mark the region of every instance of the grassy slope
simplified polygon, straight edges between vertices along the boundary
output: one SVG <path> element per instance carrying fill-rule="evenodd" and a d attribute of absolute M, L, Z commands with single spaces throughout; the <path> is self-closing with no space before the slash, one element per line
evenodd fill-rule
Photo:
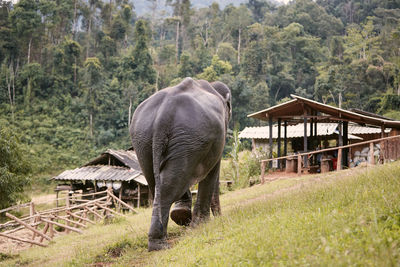
<path fill-rule="evenodd" d="M 119 266 L 135 265 L 174 266 L 203 265 L 279 265 L 400 265 L 400 161 L 389 165 L 372 168 L 344 171 L 323 176 L 304 176 L 296 179 L 275 181 L 271 183 L 228 193 L 221 197 L 224 215 L 194 229 L 183 229 L 170 222 L 169 232 L 172 249 L 164 251 L 150 253 L 146 252 L 147 234 L 150 218 L 150 210 L 141 210 L 139 215 L 129 217 L 105 226 L 98 225 L 90 228 L 82 235 L 71 234 L 61 238 L 47 248 L 32 248 L 12 259 L 0 262 L 0 266 L 10 266 L 19 264 L 37 266 L 79 266 L 96 263 L 113 263 Z"/>

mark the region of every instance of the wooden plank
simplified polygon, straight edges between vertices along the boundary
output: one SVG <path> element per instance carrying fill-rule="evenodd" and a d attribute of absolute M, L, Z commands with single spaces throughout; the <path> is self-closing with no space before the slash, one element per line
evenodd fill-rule
<path fill-rule="evenodd" d="M 40 236 L 43 237 L 48 240 L 50 240 L 52 239 L 48 236 L 43 234 L 30 225 L 24 222 L 18 218 L 12 215 L 13 214 L 6 213 L 6 216 L 14 220 L 22 225 L 23 225 L 28 229 Z"/>
<path fill-rule="evenodd" d="M 44 247 L 48 246 L 47 245 L 40 243 L 36 241 L 29 240 L 20 238 L 13 236 L 5 234 L 0 232 L 0 236 L 11 239 L 16 240 L 22 242 L 33 244 Z"/>
<path fill-rule="evenodd" d="M 42 221 L 43 221 L 50 224 L 58 226 L 63 228 L 68 229 L 75 232 L 82 234 L 83 232 L 81 230 L 74 227 L 62 224 L 58 222 L 53 221 L 43 218 L 42 217 Z"/>
<path fill-rule="evenodd" d="M 136 210 L 121 200 L 120 200 L 115 196 L 111 193 L 109 193 L 110 196 L 118 202 L 122 204 L 124 206 L 136 213 L 138 213 Z"/>

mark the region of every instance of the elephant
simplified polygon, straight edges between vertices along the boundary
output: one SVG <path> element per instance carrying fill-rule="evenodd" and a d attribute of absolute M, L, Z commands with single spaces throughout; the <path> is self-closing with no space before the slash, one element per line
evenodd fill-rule
<path fill-rule="evenodd" d="M 194 226 L 210 218 L 210 207 L 214 216 L 220 214 L 219 197 L 219 170 L 229 122 L 231 115 L 231 92 L 227 85 L 219 81 L 210 83 L 204 80 L 194 80 L 188 77 L 176 86 L 165 88 L 155 93 L 140 104 L 134 112 L 129 130 L 133 146 L 143 173 L 148 183 L 150 191 L 153 197 L 153 206 L 151 222 L 148 238 L 148 251 L 168 248 L 167 237 L 167 228 L 171 207 L 174 202 L 174 207 L 171 212 L 171 217 L 177 224 Z M 198 183 L 197 198 L 191 213 L 192 204 L 190 187 Z"/>

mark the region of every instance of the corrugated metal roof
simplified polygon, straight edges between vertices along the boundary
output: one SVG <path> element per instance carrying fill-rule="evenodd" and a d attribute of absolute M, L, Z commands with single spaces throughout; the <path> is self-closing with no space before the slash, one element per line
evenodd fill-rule
<path fill-rule="evenodd" d="M 140 171 L 124 167 L 99 165 L 94 166 L 86 166 L 74 169 L 75 170 L 67 170 L 62 173 L 54 178 L 56 180 L 87 180 L 94 181 L 92 180 L 101 181 L 129 181 L 133 180 L 143 185 L 148 185 L 145 178 Z"/>
<path fill-rule="evenodd" d="M 289 101 L 248 115 L 250 117 L 266 121 L 272 120 L 275 121 L 281 118 L 284 118 L 288 120 L 297 121 L 304 118 L 305 107 L 320 112 L 327 121 L 337 121 L 344 120 L 362 124 L 390 127 L 391 128 L 400 128 L 400 121 L 396 121 L 380 118 L 368 116 L 364 114 L 357 113 L 331 106 L 309 99 L 294 95 L 290 95 L 293 99 Z"/>
<path fill-rule="evenodd" d="M 136 154 L 133 150 L 118 150 L 108 149 L 107 151 L 103 153 L 98 157 L 92 160 L 83 166 L 88 166 L 102 164 L 107 164 L 108 160 L 108 156 L 110 155 L 115 158 L 127 167 L 137 170 L 141 170 L 138 161 Z"/>
<path fill-rule="evenodd" d="M 269 129 L 268 125 L 263 127 L 247 127 L 239 134 L 239 138 L 267 139 L 269 138 Z M 348 129 L 349 135 L 349 139 L 355 139 L 362 140 L 362 138 L 353 135 L 357 134 L 371 134 L 380 133 L 381 129 L 377 128 L 369 127 L 365 127 L 354 125 L 349 125 Z M 326 136 L 336 134 L 338 134 L 337 130 L 338 124 L 336 123 L 317 123 L 317 136 Z M 298 138 L 304 136 L 304 124 L 298 124 L 296 125 L 291 125 L 287 126 L 287 138 Z M 274 125 L 272 130 L 273 138 L 278 138 L 278 126 Z M 284 133 L 284 126 L 281 126 L 281 136 L 283 139 Z M 308 126 L 307 132 L 307 136 L 310 136 L 310 130 Z M 389 132 L 391 130 L 386 128 L 385 132 Z"/>

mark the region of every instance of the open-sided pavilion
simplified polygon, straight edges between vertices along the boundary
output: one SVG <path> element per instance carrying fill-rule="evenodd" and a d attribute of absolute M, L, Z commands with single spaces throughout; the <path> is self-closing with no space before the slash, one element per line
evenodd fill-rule
<path fill-rule="evenodd" d="M 277 123 L 278 135 L 276 139 L 278 147 L 278 158 L 282 158 L 281 151 L 281 142 L 284 142 L 283 156 L 287 156 L 287 126 L 291 124 L 304 123 L 304 144 L 302 153 L 309 152 L 308 141 L 317 135 L 318 123 L 323 122 L 339 122 L 338 147 L 347 146 L 349 138 L 348 127 L 349 122 L 356 123 L 365 126 L 373 126 L 381 128 L 381 138 L 384 138 L 385 128 L 392 128 L 391 135 L 396 136 L 400 134 L 400 121 L 396 121 L 388 118 L 370 113 L 355 110 L 351 111 L 335 107 L 295 95 L 290 95 L 293 99 L 284 103 L 247 115 L 249 117 L 269 122 L 269 144 L 271 148 L 273 144 L 273 124 Z M 347 158 L 348 148 L 343 148 L 344 157 L 341 157 L 344 165 L 347 165 Z M 272 149 L 270 149 L 269 159 L 272 159 Z M 307 162 L 305 159 L 304 163 L 306 166 Z M 281 128 L 283 128 L 283 133 L 281 133 Z M 282 123 L 285 127 L 281 127 Z"/>

